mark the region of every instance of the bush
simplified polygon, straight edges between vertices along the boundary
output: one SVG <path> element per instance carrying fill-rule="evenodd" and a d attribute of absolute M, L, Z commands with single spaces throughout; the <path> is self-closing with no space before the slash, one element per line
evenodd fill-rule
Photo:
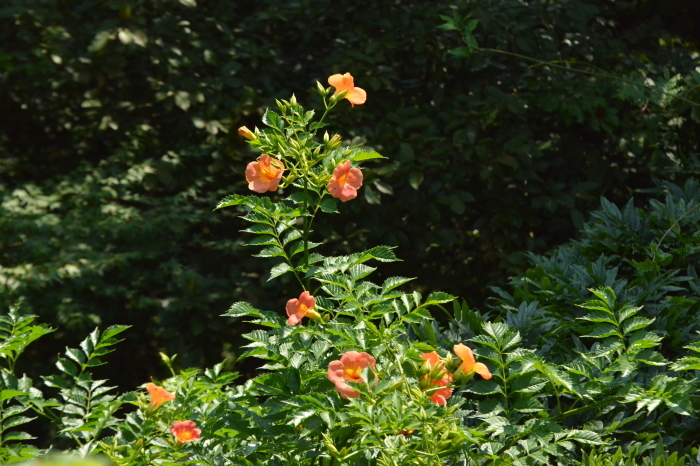
<path fill-rule="evenodd" d="M 654 176 L 682 178 L 697 170 L 697 109 L 658 90 L 696 99 L 698 79 L 689 43 L 669 27 L 687 22 L 689 15 L 668 19 L 670 9 L 649 12 L 637 2 L 565 1 L 551 3 L 498 0 L 471 2 L 403 2 L 379 5 L 369 14 L 352 1 L 271 2 L 242 6 L 226 3 L 155 0 L 110 3 L 8 0 L 0 11 L 0 168 L 0 250 L 2 294 L 7 305 L 19 302 L 49 325 L 59 326 L 31 359 L 45 362 L 96 325 L 133 324 L 125 353 L 138 355 L 144 363 L 134 367 L 128 359 L 118 361 L 120 386 L 131 387 L 160 370 L 155 349 L 178 355 L 183 366 L 212 365 L 223 355 L 240 355 L 241 324 L 222 325 L 217 317 L 231 301 L 248 300 L 263 308 L 273 308 L 295 285 L 283 277 L 277 288 L 265 287 L 265 271 L 248 259 L 235 232 L 245 226 L 228 214 L 206 213 L 225 194 L 243 192 L 243 163 L 251 154 L 230 129 L 258 124 L 264 107 L 295 90 L 300 101 L 310 101 L 313 81 L 334 72 L 351 71 L 371 95 L 368 103 L 350 115 L 334 116 L 332 121 L 352 129 L 342 136 L 351 144 L 366 139 L 392 162 L 368 174 L 364 194 L 370 206 L 349 206 L 343 216 L 319 226 L 323 253 L 342 256 L 381 243 L 400 247 L 406 260 L 378 272 L 381 280 L 393 275 L 417 276 L 425 289 L 440 288 L 480 304 L 488 295 L 488 286 L 526 267 L 521 251 L 542 251 L 571 238 L 602 194 L 618 205 L 638 189 L 652 189 Z M 607 78 L 580 74 L 485 51 L 464 57 L 458 31 L 438 29 L 452 13 L 481 21 L 473 31 L 479 45 L 592 71 L 594 66 L 633 82 L 654 80 L 656 92 Z M 254 367 L 240 367 L 250 377 Z"/>
<path fill-rule="evenodd" d="M 688 374 L 700 368 L 700 345 L 690 333 L 699 323 L 691 308 L 697 303 L 697 277 L 692 266 L 696 233 L 686 234 L 683 227 L 697 220 L 700 195 L 697 182 L 689 181 L 683 190 L 669 183 L 666 204 L 653 200 L 648 212 L 635 209 L 631 201 L 622 212 L 607 200 L 579 240 L 561 248 L 549 258 L 532 257 L 541 267 L 514 281 L 516 294 L 498 290 L 501 300 L 489 316 L 454 301 L 449 330 L 441 328 L 432 314 L 456 298 L 448 294 L 399 291 L 411 279 L 393 276 L 377 284 L 367 278 L 377 270 L 368 263 L 397 261 L 390 247 L 382 246 L 344 256 L 324 256 L 311 239 L 317 213 L 338 213 L 338 202 L 353 200 L 365 177 L 356 165 L 382 156 L 372 150 L 337 145 L 337 138 L 317 137 L 324 126 L 293 99 L 279 102 L 279 113 L 267 111 L 262 119 L 268 129 L 242 132 L 264 155 L 246 166 L 249 188 L 259 193 L 278 192 L 269 196 L 232 194 L 216 206 L 239 208 L 254 237 L 250 242 L 270 264 L 270 281 L 293 277 L 302 294 L 287 301 L 287 319 L 244 302 L 234 303 L 226 315 L 264 327 L 248 333 L 245 357 L 263 360 L 262 373 L 240 385 L 231 385 L 239 375 L 225 371 L 223 362 L 202 373 L 195 369 L 176 371 L 169 356 L 160 356 L 173 375 L 161 384 L 144 384 L 151 400 L 139 393 L 113 394 L 106 381 L 92 377 L 92 368 L 101 365 L 125 326 L 96 330 L 76 348 L 67 348 L 57 364 L 60 373 L 44 377 L 41 389 L 28 376 L 16 377 L 16 361 L 28 344 L 51 331 L 15 309 L 0 319 L 2 399 L 0 407 L 0 454 L 6 463 L 44 455 L 21 428 L 34 419 L 23 414 L 33 412 L 52 422 L 57 433 L 51 444 L 82 455 L 101 453 L 117 464 L 262 464 L 459 465 L 611 464 L 606 454 L 619 463 L 639 462 L 669 464 L 687 460 L 697 429 L 697 378 Z M 339 100 L 319 85 L 326 111 Z M 588 271 L 575 262 L 589 263 L 586 253 L 600 255 Z M 614 260 L 629 262 L 630 269 L 608 267 Z M 670 305 L 660 311 L 662 297 L 668 293 Z M 531 300 L 541 295 L 545 306 Z M 684 331 L 671 333 L 679 323 Z"/>

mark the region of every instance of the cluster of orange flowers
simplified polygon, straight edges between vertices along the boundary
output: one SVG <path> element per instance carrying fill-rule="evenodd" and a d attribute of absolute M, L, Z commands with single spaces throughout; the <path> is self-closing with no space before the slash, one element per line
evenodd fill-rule
<path fill-rule="evenodd" d="M 492 375 L 486 365 L 476 361 L 472 350 L 467 346 L 461 343 L 453 346 L 454 353 L 462 360 L 459 366 L 452 374 L 447 370 L 445 362 L 435 351 L 421 355 L 425 361 L 419 387 L 425 392 L 429 392 L 431 401 L 441 406 L 446 404 L 448 398 L 452 395 L 453 389 L 448 386 L 456 379 L 471 378 L 475 373 L 480 375 L 485 379 L 490 379 Z M 328 369 L 328 379 L 335 384 L 337 390 L 343 398 L 358 398 L 361 394 L 349 386 L 344 382 L 364 382 L 360 374 L 367 367 L 373 370 L 376 362 L 372 356 L 363 352 L 350 351 L 343 354 L 340 360 L 331 362 Z M 286 309 L 289 325 L 298 325 L 304 316 L 317 320 L 323 320 L 314 309 L 317 300 L 305 290 L 298 299 L 291 299 L 287 302 Z"/>
<path fill-rule="evenodd" d="M 200 438 L 201 434 L 201 430 L 196 427 L 196 422 L 189 420 L 184 421 L 175 421 L 170 428 L 171 435 L 174 435 L 178 443 L 182 444 L 194 441 Z M 175 394 L 169 392 L 163 388 L 152 383 L 147 383 L 145 386 L 151 398 L 147 411 L 151 412 L 157 408 L 163 403 L 175 399 Z"/>
<path fill-rule="evenodd" d="M 486 365 L 475 361 L 474 352 L 467 346 L 461 343 L 453 346 L 453 350 L 457 356 L 461 359 L 461 363 L 455 372 L 451 373 L 447 370 L 445 362 L 435 351 L 421 355 L 422 359 L 426 361 L 423 368 L 424 374 L 421 378 L 420 382 L 420 386 L 423 391 L 430 393 L 430 400 L 441 406 L 447 404 L 447 399 L 451 396 L 453 392 L 452 388 L 447 387 L 456 379 L 462 379 L 471 378 L 475 372 L 480 375 L 485 379 L 490 379 L 492 375 Z"/>
<path fill-rule="evenodd" d="M 283 162 L 266 154 L 262 154 L 258 161 L 250 162 L 247 166 L 245 174 L 249 189 L 255 192 L 262 193 L 270 191 L 276 191 L 284 173 L 285 167 Z M 344 202 L 354 199 L 357 195 L 357 190 L 362 186 L 363 174 L 358 168 L 352 168 L 349 160 L 337 165 L 327 186 L 330 195 Z M 334 96 L 344 93 L 344 98 L 350 101 L 353 106 L 365 103 L 366 99 L 366 92 L 362 89 L 354 86 L 354 81 L 349 72 L 343 75 L 337 74 L 328 78 L 329 84 L 336 88 Z M 250 140 L 254 140 L 258 137 L 244 125 L 237 131 L 240 135 Z"/>
<path fill-rule="evenodd" d="M 436 352 L 427 353 L 420 356 L 426 361 L 423 368 L 425 373 L 421 378 L 419 384 L 422 391 L 429 393 L 431 401 L 438 405 L 443 406 L 454 391 L 449 386 L 455 378 L 470 377 L 476 373 L 489 380 L 492 376 L 488 368 L 482 363 L 477 363 L 470 348 L 460 343 L 454 346 L 454 351 L 461 359 L 461 363 L 454 374 L 450 374 L 445 367 L 445 363 Z M 330 362 L 328 368 L 328 379 L 335 384 L 335 388 L 340 394 L 342 398 L 359 398 L 361 393 L 351 387 L 345 382 L 365 383 L 361 372 L 368 367 L 373 371 L 376 363 L 375 359 L 367 353 L 363 352 L 350 351 L 343 354 L 339 360 Z"/>

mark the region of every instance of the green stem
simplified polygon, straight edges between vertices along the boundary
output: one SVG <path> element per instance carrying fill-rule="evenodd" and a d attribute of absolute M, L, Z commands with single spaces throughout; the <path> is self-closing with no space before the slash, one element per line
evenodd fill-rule
<path fill-rule="evenodd" d="M 617 400 L 618 397 L 611 397 L 585 406 L 562 413 L 554 417 L 550 418 L 550 420 L 557 421 L 571 416 L 576 415 L 609 403 L 613 401 Z"/>
<path fill-rule="evenodd" d="M 308 239 L 310 232 L 310 222 L 308 216 L 308 199 L 309 195 L 308 184 L 308 179 L 304 176 L 304 205 L 303 209 L 304 215 L 304 230 L 303 234 L 304 248 L 304 264 L 305 270 L 309 271 L 308 270 L 309 251 L 308 248 Z M 310 277 L 306 279 L 306 290 L 310 285 Z"/>
<path fill-rule="evenodd" d="M 657 250 L 669 232 L 673 230 L 678 223 L 687 215 L 694 210 L 700 207 L 700 204 L 699 204 L 688 210 L 674 222 L 674 223 L 664 234 L 659 241 L 656 246 Z"/>

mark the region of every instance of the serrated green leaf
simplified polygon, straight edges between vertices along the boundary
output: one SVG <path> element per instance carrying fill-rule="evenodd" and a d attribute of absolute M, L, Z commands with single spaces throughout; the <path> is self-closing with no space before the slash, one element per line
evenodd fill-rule
<path fill-rule="evenodd" d="M 477 394 L 486 395 L 498 393 L 502 393 L 502 389 L 499 384 L 492 380 L 480 380 L 466 387 L 466 391 Z"/>
<path fill-rule="evenodd" d="M 512 383 L 512 389 L 514 392 L 531 393 L 535 393 L 541 390 L 546 384 L 547 380 L 537 377 L 528 376 L 524 376 L 515 379 Z"/>
<path fill-rule="evenodd" d="M 75 377 L 78 373 L 78 367 L 74 363 L 69 360 L 60 357 L 56 364 L 56 367 L 63 372 L 68 374 Z"/>
<path fill-rule="evenodd" d="M 235 317 L 241 317 L 245 316 L 256 317 L 262 317 L 260 311 L 255 308 L 247 302 L 235 302 L 224 315 L 223 313 L 222 316 Z"/>
<path fill-rule="evenodd" d="M 447 293 L 441 292 L 434 292 L 429 295 L 424 305 L 429 305 L 445 303 L 453 301 L 456 297 Z"/>
<path fill-rule="evenodd" d="M 102 333 L 101 340 L 106 340 L 111 338 L 131 328 L 131 325 L 111 325 L 105 329 Z"/>
<path fill-rule="evenodd" d="M 585 430 L 572 430 L 567 433 L 566 438 L 572 440 L 576 441 L 580 443 L 591 444 L 598 444 L 603 445 L 608 443 L 603 441 L 599 434 L 591 431 Z"/>
<path fill-rule="evenodd" d="M 284 262 L 279 264 L 278 264 L 271 268 L 270 275 L 270 276 L 267 281 L 269 281 L 284 274 L 288 272 L 292 269 L 290 265 Z"/>
<path fill-rule="evenodd" d="M 354 154 L 350 159 L 351 160 L 357 162 L 365 160 L 376 159 L 385 159 L 385 157 L 376 152 L 372 151 L 366 151 L 360 150 Z"/>
<path fill-rule="evenodd" d="M 414 278 L 398 277 L 390 277 L 382 284 L 382 294 L 384 294 L 391 290 L 408 282 L 414 280 Z"/>
<path fill-rule="evenodd" d="M 290 229 L 292 230 L 289 230 L 283 235 L 282 242 L 285 246 L 292 241 L 301 238 L 302 234 L 300 230 L 294 229 Z"/>
<path fill-rule="evenodd" d="M 326 213 L 338 213 L 338 201 L 335 199 L 326 197 L 320 202 L 319 206 L 322 211 Z"/>
<path fill-rule="evenodd" d="M 591 310 L 586 316 L 577 318 L 577 319 L 600 323 L 609 323 L 613 325 L 617 325 L 613 315 L 609 313 L 597 310 Z"/>
<path fill-rule="evenodd" d="M 347 271 L 354 280 L 358 280 L 364 278 L 376 270 L 376 268 L 367 266 L 363 264 L 359 264 L 349 268 Z"/>
<path fill-rule="evenodd" d="M 286 255 L 284 251 L 280 247 L 276 246 L 272 246 L 265 248 L 253 257 L 283 257 Z"/>
<path fill-rule="evenodd" d="M 642 317 L 633 317 L 622 324 L 621 328 L 624 336 L 631 332 L 642 329 L 654 322 L 654 318 L 650 319 Z"/>
<path fill-rule="evenodd" d="M 535 397 L 528 397 L 519 400 L 513 405 L 513 409 L 519 412 L 524 413 L 533 413 L 545 410 L 543 406 Z"/>
<path fill-rule="evenodd" d="M 378 246 L 376 247 L 364 252 L 362 255 L 368 255 L 373 258 L 382 262 L 390 262 L 399 261 L 393 253 L 392 248 L 385 246 Z"/>
<path fill-rule="evenodd" d="M 577 306 L 590 310 L 596 310 L 614 316 L 614 313 L 612 309 L 608 307 L 608 305 L 603 301 L 595 299 L 591 299 Z"/>
<path fill-rule="evenodd" d="M 3 435 L 2 440 L 3 444 L 10 441 L 14 441 L 31 440 L 37 438 L 27 433 L 20 431 L 11 431 Z"/>
<path fill-rule="evenodd" d="M 614 309 L 615 304 L 616 300 L 616 296 L 613 290 L 609 287 L 602 287 L 604 288 L 592 289 L 588 290 L 595 295 L 607 305 L 608 309 Z M 602 201 L 608 201 L 603 198 Z"/>
<path fill-rule="evenodd" d="M 700 357 L 684 357 L 674 363 L 669 369 L 676 371 L 687 370 L 700 370 Z"/>
<path fill-rule="evenodd" d="M 236 194 L 230 195 L 225 197 L 219 202 L 214 210 L 216 210 L 227 207 L 231 206 L 240 205 L 249 205 L 253 204 L 250 201 L 249 196 L 244 196 Z"/>
<path fill-rule="evenodd" d="M 249 242 L 244 245 L 248 246 L 259 246 L 274 245 L 278 245 L 276 237 L 264 235 L 266 236 L 255 237 Z"/>
<path fill-rule="evenodd" d="M 2 423 L 3 429 L 7 429 L 28 423 L 37 418 L 36 417 L 14 416 L 15 417 L 4 418 Z"/>
<path fill-rule="evenodd" d="M 649 365 L 656 366 L 664 366 L 670 363 L 659 353 L 650 349 L 646 349 L 634 356 L 637 360 Z"/>
<path fill-rule="evenodd" d="M 616 326 L 611 325 L 607 324 L 597 324 L 590 333 L 586 335 L 582 335 L 583 337 L 600 338 L 604 338 L 609 337 L 614 335 L 621 338 L 622 336 L 618 331 Z"/>
<path fill-rule="evenodd" d="M 26 395 L 27 393 L 23 391 L 7 389 L 0 391 L 0 402 L 3 402 L 8 399 L 11 398 L 19 396 Z"/>
<path fill-rule="evenodd" d="M 264 114 L 262 120 L 264 124 L 273 128 L 281 132 L 283 131 L 284 127 L 284 121 L 278 114 L 271 110 L 267 109 Z"/>
<path fill-rule="evenodd" d="M 618 311 L 618 320 L 621 324 L 625 320 L 633 316 L 639 312 L 643 307 L 641 306 L 637 307 L 633 306 L 625 306 Z"/>

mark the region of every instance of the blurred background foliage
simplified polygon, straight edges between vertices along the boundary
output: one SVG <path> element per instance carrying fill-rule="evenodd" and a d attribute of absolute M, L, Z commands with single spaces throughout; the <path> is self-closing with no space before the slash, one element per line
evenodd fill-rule
<path fill-rule="evenodd" d="M 488 286 L 502 285 L 527 267 L 526 251 L 541 253 L 574 237 L 601 196 L 623 206 L 634 192 L 640 204 L 663 180 L 680 184 L 698 172 L 699 110 L 684 99 L 700 101 L 698 6 L 695 0 L 677 0 L 672 9 L 662 0 L 565 0 L 379 1 L 371 7 L 351 0 L 260 1 L 254 2 L 187 0 L 4 0 L 0 9 L 0 291 L 5 304 L 22 301 L 25 309 L 59 330 L 46 338 L 26 364 L 43 365 L 98 325 L 133 324 L 110 364 L 111 380 L 128 389 L 164 373 L 157 352 L 176 353 L 184 366 L 210 364 L 236 354 L 244 324 L 219 318 L 233 301 L 246 300 L 261 308 L 282 310 L 284 301 L 300 292 L 292 282 L 280 280 L 266 287 L 265 261 L 252 260 L 235 210 L 211 212 L 217 201 L 228 194 L 245 193 L 244 166 L 256 156 L 235 132 L 240 125 L 259 126 L 264 108 L 294 92 L 307 106 L 315 101 L 315 81 L 348 71 L 368 94 L 367 104 L 334 112 L 330 121 L 347 143 L 365 142 L 389 158 L 365 172 L 364 200 L 342 205 L 342 213 L 318 223 L 316 233 L 327 253 L 339 254 L 381 244 L 395 245 L 404 262 L 383 268 L 383 275 L 417 276 L 420 287 L 457 294 L 479 308 L 491 293 Z M 466 54 L 459 32 L 439 28 L 446 20 L 440 16 L 479 19 L 474 35 L 479 45 L 560 65 L 553 67 L 489 51 Z M 577 72 L 573 69 L 618 77 L 622 80 Z"/>

